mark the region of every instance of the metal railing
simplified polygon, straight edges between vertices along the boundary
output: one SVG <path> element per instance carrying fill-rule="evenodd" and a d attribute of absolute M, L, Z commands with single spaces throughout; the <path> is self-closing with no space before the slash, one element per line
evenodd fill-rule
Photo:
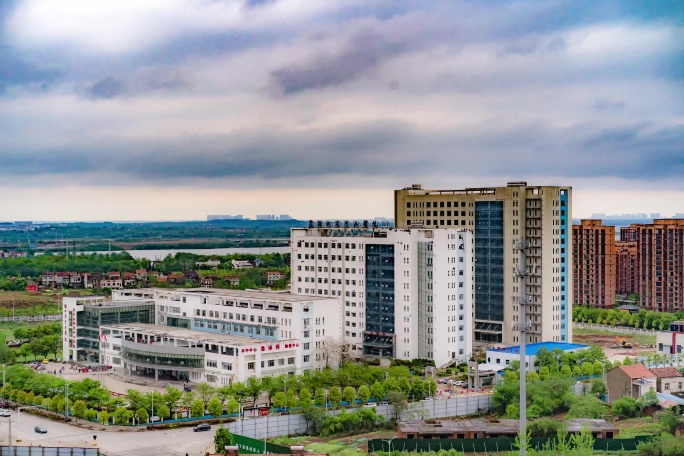
<path fill-rule="evenodd" d="M 582 328 L 600 330 L 615 332 L 629 333 L 650 335 L 654 336 L 660 333 L 664 332 L 650 329 L 635 328 L 626 326 L 617 326 L 598 324 L 592 324 L 577 322 L 573 322 L 573 326 L 577 328 Z"/>
<path fill-rule="evenodd" d="M 21 322 L 44 321 L 54 321 L 63 319 L 61 314 L 49 314 L 47 315 L 25 316 L 4 317 L 0 317 L 0 322 Z"/>

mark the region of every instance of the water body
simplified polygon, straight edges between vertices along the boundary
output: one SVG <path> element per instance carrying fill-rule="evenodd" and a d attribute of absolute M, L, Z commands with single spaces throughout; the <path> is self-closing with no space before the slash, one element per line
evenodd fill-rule
<path fill-rule="evenodd" d="M 209 256 L 213 255 L 217 256 L 233 254 L 255 254 L 253 255 L 279 253 L 283 254 L 291 252 L 291 247 L 286 246 L 280 247 L 256 247 L 234 248 L 195 249 L 172 249 L 150 250 L 124 250 L 136 259 L 145 259 L 153 261 L 162 260 L 169 255 L 174 256 L 178 253 L 190 253 L 200 255 L 205 255 Z M 94 253 L 102 254 L 111 253 L 107 251 L 101 251 L 99 252 L 83 252 L 83 254 Z M 112 253 L 120 253 L 120 251 L 112 251 Z"/>

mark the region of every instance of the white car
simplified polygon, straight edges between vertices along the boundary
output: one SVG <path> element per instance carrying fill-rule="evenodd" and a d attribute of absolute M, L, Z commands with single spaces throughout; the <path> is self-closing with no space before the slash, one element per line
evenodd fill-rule
<path fill-rule="evenodd" d="M 10 411 L 6 409 L 0 409 L 0 417 L 10 417 L 11 415 Z"/>

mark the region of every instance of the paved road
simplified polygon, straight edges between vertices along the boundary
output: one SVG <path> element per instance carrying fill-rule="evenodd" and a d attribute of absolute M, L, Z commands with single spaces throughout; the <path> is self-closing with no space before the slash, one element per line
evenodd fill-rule
<path fill-rule="evenodd" d="M 12 411 L 12 430 L 14 445 L 28 445 L 93 447 L 93 435 L 97 435 L 97 446 L 107 454 L 114 456 L 158 456 L 181 455 L 198 456 L 203 455 L 206 448 L 212 445 L 214 433 L 216 426 L 212 426 L 212 431 L 194 433 L 190 427 L 184 428 L 134 432 L 129 431 L 113 432 L 105 432 L 98 430 L 91 430 L 63 423 L 52 421 L 46 418 L 25 413 L 21 413 L 19 417 L 16 411 Z M 8 442 L 9 419 L 2 417 L 0 421 L 0 443 L 5 446 Z M 36 425 L 42 425 L 48 430 L 48 434 L 38 434 L 33 431 Z M 23 441 L 17 443 L 18 438 Z"/>

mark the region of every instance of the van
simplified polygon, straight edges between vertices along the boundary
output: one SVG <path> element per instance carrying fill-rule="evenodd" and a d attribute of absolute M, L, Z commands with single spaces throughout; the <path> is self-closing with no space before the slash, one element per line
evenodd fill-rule
<path fill-rule="evenodd" d="M 365 408 L 372 408 L 377 407 L 377 404 L 375 403 L 367 403 L 362 406 Z"/>

